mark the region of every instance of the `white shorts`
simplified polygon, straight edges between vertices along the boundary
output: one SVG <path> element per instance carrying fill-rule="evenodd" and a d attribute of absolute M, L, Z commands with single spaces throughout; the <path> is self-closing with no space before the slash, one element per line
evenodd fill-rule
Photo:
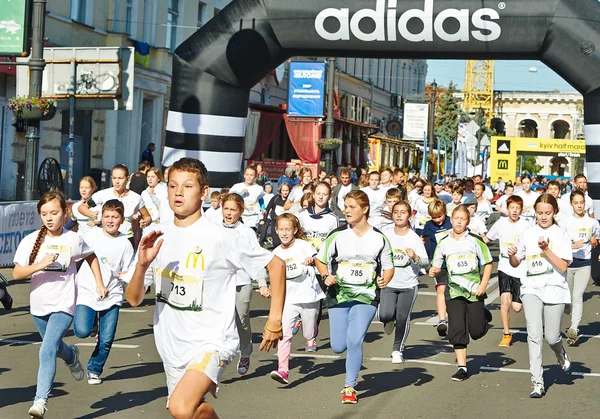
<path fill-rule="evenodd" d="M 206 375 L 217 386 L 212 394 L 215 398 L 218 390 L 218 382 L 223 373 L 228 361 L 226 358 L 220 355 L 219 351 L 210 351 L 206 352 L 200 352 L 185 366 L 180 368 L 171 366 L 163 362 L 164 372 L 165 370 L 169 398 L 187 370 L 192 370 L 197 371 Z"/>

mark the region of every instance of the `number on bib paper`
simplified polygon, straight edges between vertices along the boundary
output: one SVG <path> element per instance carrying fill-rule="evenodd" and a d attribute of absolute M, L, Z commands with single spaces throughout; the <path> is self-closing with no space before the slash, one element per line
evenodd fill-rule
<path fill-rule="evenodd" d="M 394 260 L 394 266 L 397 267 L 402 268 L 408 266 L 410 263 L 410 258 L 406 252 L 402 249 L 395 249 L 393 250 Z"/>
<path fill-rule="evenodd" d="M 157 289 L 156 300 L 166 304 L 177 310 L 192 311 L 202 311 L 202 296 L 203 282 L 201 277 L 192 275 L 180 275 L 167 269 L 156 268 Z"/>
<path fill-rule="evenodd" d="M 303 258 L 302 254 L 294 257 L 285 260 L 286 266 L 286 279 L 294 279 L 302 276 L 304 272 Z"/>
<path fill-rule="evenodd" d="M 544 255 L 540 254 L 534 255 L 527 255 L 527 269 L 526 276 L 534 276 L 543 275 L 548 273 L 552 273 L 553 269 L 549 263 Z"/>
<path fill-rule="evenodd" d="M 577 229 L 572 229 L 570 232 L 570 236 L 573 237 L 573 242 L 582 241 L 587 244 L 590 240 L 592 235 L 592 229 L 580 228 Z"/>
<path fill-rule="evenodd" d="M 373 282 L 374 276 L 374 267 L 372 263 L 341 262 L 340 263 L 336 274 L 342 283 L 354 285 L 369 285 Z"/>
<path fill-rule="evenodd" d="M 472 272 L 476 270 L 476 254 L 465 254 L 463 255 L 450 255 L 447 260 L 447 265 L 449 269 L 452 274 L 461 275 L 466 274 Z"/>

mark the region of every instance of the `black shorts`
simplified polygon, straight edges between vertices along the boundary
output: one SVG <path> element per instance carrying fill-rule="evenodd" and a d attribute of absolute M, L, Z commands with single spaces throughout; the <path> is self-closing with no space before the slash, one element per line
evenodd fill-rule
<path fill-rule="evenodd" d="M 521 295 L 520 293 L 521 283 L 520 279 L 509 275 L 501 271 L 498 271 L 498 275 L 499 287 L 500 293 L 510 293 L 512 297 L 512 301 L 518 303 L 522 304 Z"/>
<path fill-rule="evenodd" d="M 443 268 L 441 268 L 441 272 L 435 277 L 435 288 L 439 287 L 439 286 L 443 285 L 447 286 L 448 284 L 448 273 L 447 269 Z"/>

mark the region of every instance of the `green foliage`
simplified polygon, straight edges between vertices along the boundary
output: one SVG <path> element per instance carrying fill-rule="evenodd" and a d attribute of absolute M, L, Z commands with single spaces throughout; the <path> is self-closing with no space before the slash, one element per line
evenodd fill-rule
<path fill-rule="evenodd" d="M 435 135 L 440 137 L 441 146 L 445 144 L 450 147 L 457 137 L 457 127 L 461 119 L 463 113 L 457 99 L 452 95 L 457 91 L 456 86 L 451 81 L 450 84 L 445 92 L 441 96 L 439 100 L 440 104 L 436 110 L 436 120 Z"/>
<path fill-rule="evenodd" d="M 537 164 L 537 160 L 535 156 L 521 156 L 517 156 L 517 162 L 516 166 L 517 168 L 521 167 L 521 158 L 523 164 L 521 170 L 522 173 L 534 174 L 538 174 L 542 168 L 542 166 Z"/>

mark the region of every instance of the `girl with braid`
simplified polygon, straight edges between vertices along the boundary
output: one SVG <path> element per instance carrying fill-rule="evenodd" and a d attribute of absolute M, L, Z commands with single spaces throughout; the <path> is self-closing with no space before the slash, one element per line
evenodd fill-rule
<path fill-rule="evenodd" d="M 28 413 L 32 418 L 43 418 L 46 411 L 47 400 L 51 390 L 56 370 L 56 357 L 64 360 L 74 378 L 79 381 L 83 379 L 84 373 L 79 358 L 78 347 L 66 345 L 62 340 L 73 321 L 76 298 L 76 260 L 84 258 L 90 265 L 96 284 L 97 297 L 102 300 L 109 294 L 103 282 L 97 257 L 92 253 L 78 234 L 62 227 L 68 212 L 64 196 L 60 193 L 52 192 L 43 195 L 37 205 L 37 209 L 42 221 L 41 230 L 32 233 L 22 239 L 15 254 L 13 276 L 15 280 L 31 278 L 30 295 L 30 309 L 34 323 L 42 339 L 39 355 L 40 362 L 38 371 L 36 396 L 33 404 Z"/>

